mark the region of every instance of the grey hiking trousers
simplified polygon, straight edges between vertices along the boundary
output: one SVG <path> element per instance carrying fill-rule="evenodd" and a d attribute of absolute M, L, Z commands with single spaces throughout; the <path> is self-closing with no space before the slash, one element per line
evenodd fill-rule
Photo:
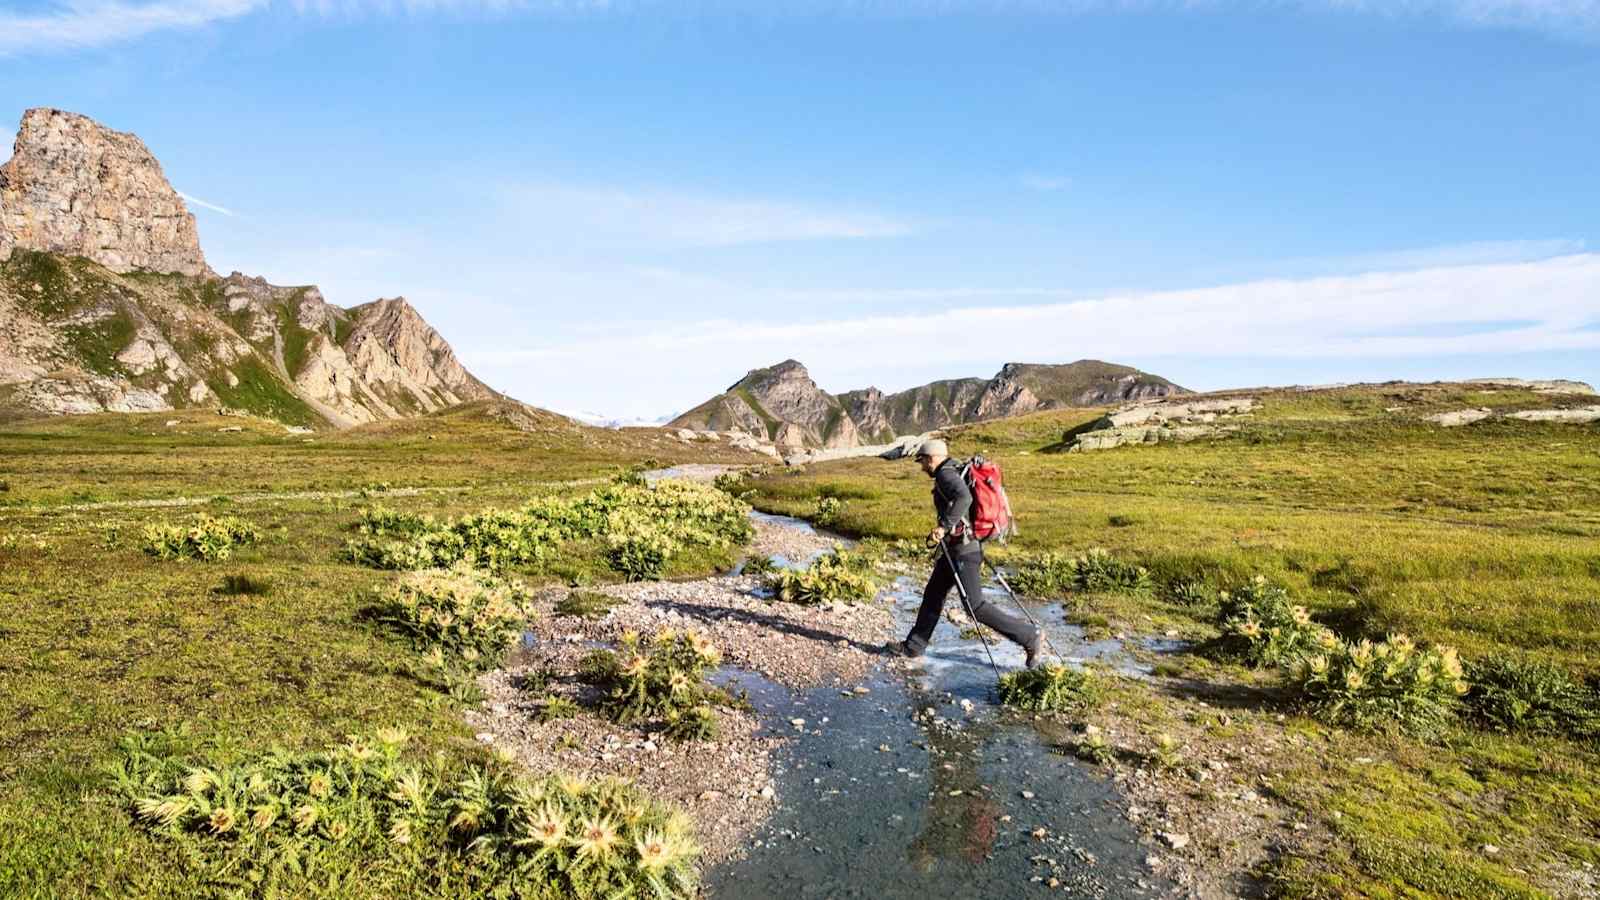
<path fill-rule="evenodd" d="M 972 607 L 968 611 L 976 620 L 1026 649 L 1037 637 L 1037 630 L 1022 618 L 1009 614 L 983 598 L 982 583 L 982 547 L 973 542 L 951 551 L 949 556 L 959 570 L 960 580 Z M 929 644 L 947 598 L 957 583 L 946 556 L 941 554 L 937 559 L 924 591 L 916 622 L 905 641 L 906 647 L 915 655 L 920 655 Z"/>

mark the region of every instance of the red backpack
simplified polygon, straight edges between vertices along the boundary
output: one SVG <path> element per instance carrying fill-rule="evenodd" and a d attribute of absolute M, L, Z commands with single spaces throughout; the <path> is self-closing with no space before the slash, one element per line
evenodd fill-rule
<path fill-rule="evenodd" d="M 975 454 L 961 469 L 963 477 L 973 496 L 973 505 L 970 513 L 973 535 L 981 542 L 996 538 L 1002 543 L 1018 532 L 1009 501 L 1003 485 L 1001 469 L 997 462 Z"/>

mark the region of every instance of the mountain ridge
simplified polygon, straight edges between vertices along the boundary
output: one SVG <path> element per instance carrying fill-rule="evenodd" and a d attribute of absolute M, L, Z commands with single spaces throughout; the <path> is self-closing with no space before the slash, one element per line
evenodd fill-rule
<path fill-rule="evenodd" d="M 724 391 L 675 418 L 668 427 L 715 431 L 741 431 L 786 449 L 836 449 L 891 442 L 897 436 L 1065 406 L 1095 406 L 1190 393 L 1167 379 L 1126 366 L 1088 359 L 1060 365 L 1007 363 L 990 379 L 972 377 L 947 379 L 889 394 L 871 386 L 832 395 L 818 387 L 802 364 L 791 358 L 774 365 L 752 370 Z"/>

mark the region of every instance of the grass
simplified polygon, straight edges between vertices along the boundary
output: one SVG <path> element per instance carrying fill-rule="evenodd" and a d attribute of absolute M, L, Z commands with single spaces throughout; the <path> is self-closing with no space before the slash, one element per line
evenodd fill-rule
<path fill-rule="evenodd" d="M 422 751 L 465 761 L 479 753 L 450 693 L 431 678 L 416 649 L 365 618 L 373 597 L 396 576 L 338 561 L 356 513 L 372 501 L 352 494 L 356 486 L 386 480 L 385 506 L 448 517 L 494 505 L 509 507 L 543 493 L 589 489 L 568 484 L 605 478 L 652 457 L 663 465 L 715 456 L 738 462 L 746 458 L 715 445 L 690 448 L 658 432 L 602 432 L 542 414 L 528 432 L 508 425 L 493 403 L 478 403 L 415 420 L 384 423 L 304 441 L 273 423 L 194 412 L 89 416 L 0 425 L 0 474 L 11 488 L 0 496 L 0 822 L 0 897 L 204 897 L 215 890 L 181 849 L 133 825 L 100 771 L 115 760 L 117 738 L 125 733 L 188 725 L 196 751 L 239 760 L 275 743 L 307 751 L 382 727 L 404 726 Z M 179 519 L 219 505 L 261 531 L 259 543 L 236 549 L 226 566 L 162 562 L 143 553 L 136 538 L 148 523 Z M 374 889 L 354 856 L 337 860 L 299 885 L 298 896 L 394 896 L 394 882 Z M 571 548 L 568 564 L 597 581 L 608 577 L 601 546 Z M 438 886 L 406 883 L 400 893 L 437 896 Z M 243 424 L 243 433 L 218 434 L 218 426 Z M 190 507 L 139 506 L 191 500 Z"/>
<path fill-rule="evenodd" d="M 119 308 L 111 315 L 89 323 L 64 327 L 62 334 L 84 365 L 92 371 L 102 375 L 115 376 L 126 374 L 116 357 L 132 341 L 136 331 L 136 327 L 130 315 L 124 310 Z"/>
<path fill-rule="evenodd" d="M 207 382 L 225 406 L 294 425 L 309 425 L 321 419 L 303 400 L 293 394 L 283 382 L 256 356 L 246 356 L 237 361 L 231 370 L 238 383 L 231 385 L 221 373 Z"/>
<path fill-rule="evenodd" d="M 954 430 L 951 439 L 957 456 L 979 451 L 1001 460 L 1022 535 L 992 556 L 1015 563 L 1051 551 L 1076 554 L 1097 546 L 1149 568 L 1158 588 L 1153 596 L 1084 592 L 1065 594 L 1075 619 L 1115 633 L 1146 634 L 1172 629 L 1192 638 L 1215 638 L 1215 607 L 1182 598 L 1241 586 L 1258 574 L 1285 586 L 1317 619 L 1349 638 L 1403 631 L 1420 640 L 1455 645 L 1468 661 L 1517 651 L 1548 661 L 1583 679 L 1600 675 L 1600 428 L 1489 420 L 1467 428 L 1441 429 L 1422 420 L 1432 412 L 1481 405 L 1504 411 L 1593 401 L 1463 385 L 1386 385 L 1274 394 L 1227 440 L 1056 454 L 1062 434 L 1105 410 L 1060 410 Z M 1287 851 L 1272 870 L 1279 891 L 1310 896 L 1533 896 L 1549 888 L 1549 873 L 1600 857 L 1600 756 L 1593 745 L 1560 739 L 1500 737 L 1461 724 L 1439 743 L 1361 735 L 1303 723 L 1325 736 L 1325 744 L 1277 781 L 1283 797 L 1329 827 L 1331 845 Z M 804 517 L 822 496 L 856 495 L 832 527 L 850 534 L 914 540 L 928 528 L 927 480 L 912 464 L 867 458 L 779 471 L 749 482 L 757 508 Z M 1249 684 L 1255 677 L 1234 667 L 1200 666 L 1181 666 L 1213 682 Z M 1380 781 L 1350 759 L 1392 758 Z M 1476 850 L 1486 842 L 1506 849 L 1493 859 Z M 1441 772 L 1467 773 L 1441 788 Z M 1157 696 L 1144 701 L 1159 708 L 1178 702 Z"/>

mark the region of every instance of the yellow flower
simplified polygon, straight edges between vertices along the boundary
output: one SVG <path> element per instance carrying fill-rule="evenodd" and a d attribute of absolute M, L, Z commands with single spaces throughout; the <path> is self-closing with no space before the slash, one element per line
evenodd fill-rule
<path fill-rule="evenodd" d="M 1453 686 L 1454 690 L 1457 695 L 1464 695 L 1469 691 L 1470 687 L 1468 683 L 1464 680 L 1459 679 L 1454 682 Z"/>
<path fill-rule="evenodd" d="M 1390 638 L 1389 643 L 1394 649 L 1396 653 L 1402 656 L 1409 656 L 1415 648 L 1414 642 L 1404 633 L 1394 635 Z"/>
<path fill-rule="evenodd" d="M 332 790 L 332 779 L 325 772 L 316 772 L 311 775 L 307 785 L 307 791 L 313 797 L 321 799 L 326 797 Z"/>
<path fill-rule="evenodd" d="M 1319 645 L 1326 649 L 1331 650 L 1336 649 L 1339 644 L 1339 639 L 1331 630 L 1325 629 L 1318 634 L 1318 641 Z"/>
<path fill-rule="evenodd" d="M 1238 633 L 1248 638 L 1254 638 L 1259 636 L 1262 630 L 1260 625 L 1253 620 L 1247 620 L 1237 626 Z"/>
<path fill-rule="evenodd" d="M 147 820 L 155 821 L 163 825 L 170 825 L 188 809 L 190 804 L 189 798 L 184 796 L 160 797 L 140 799 L 136 804 L 139 815 Z"/>
<path fill-rule="evenodd" d="M 529 815 L 525 825 L 530 837 L 517 841 L 518 844 L 536 843 L 546 847 L 556 847 L 564 841 L 567 831 L 567 820 L 555 805 L 547 802 Z"/>
<path fill-rule="evenodd" d="M 1370 640 L 1363 639 L 1349 649 L 1349 656 L 1351 661 L 1359 666 L 1364 666 L 1372 660 L 1374 653 L 1374 647 Z"/>
<path fill-rule="evenodd" d="M 669 690 L 674 694 L 688 691 L 691 685 L 691 681 L 687 675 L 681 672 L 674 672 L 669 679 Z"/>
<path fill-rule="evenodd" d="M 1361 690 L 1365 685 L 1365 678 L 1359 670 L 1355 669 L 1350 669 L 1345 672 L 1344 680 L 1347 687 L 1351 690 Z"/>
<path fill-rule="evenodd" d="M 642 677 L 645 673 L 648 667 L 648 659 L 642 655 L 636 654 L 629 658 L 622 668 L 622 673 L 632 678 Z"/>
<path fill-rule="evenodd" d="M 477 649 L 469 646 L 463 650 L 461 655 L 466 662 L 474 662 L 479 659 L 480 655 Z"/>
<path fill-rule="evenodd" d="M 1320 654 L 1310 657 L 1307 663 L 1308 667 L 1312 673 L 1319 675 L 1326 673 L 1329 666 L 1328 656 Z"/>
<path fill-rule="evenodd" d="M 390 727 L 377 729 L 375 736 L 378 742 L 387 747 L 398 747 L 408 742 L 409 736 L 405 729 L 398 727 Z"/>
<path fill-rule="evenodd" d="M 607 817 L 596 819 L 589 818 L 584 820 L 575 837 L 575 843 L 578 849 L 577 853 L 578 857 L 588 857 L 605 858 L 614 852 L 618 839 L 616 827 Z"/>
<path fill-rule="evenodd" d="M 232 830 L 236 822 L 235 815 L 231 809 L 225 806 L 219 806 L 212 811 L 208 824 L 213 833 L 222 834 Z"/>
<path fill-rule="evenodd" d="M 266 805 L 256 807 L 251 816 L 251 826 L 258 830 L 264 830 L 270 828 L 276 821 L 278 817 L 278 810 L 276 805 Z"/>
<path fill-rule="evenodd" d="M 409 844 L 412 838 L 412 827 L 410 821 L 406 819 L 397 819 L 391 825 L 388 831 L 389 840 L 395 844 L 402 845 Z"/>
<path fill-rule="evenodd" d="M 362 740 L 354 739 L 344 748 L 350 758 L 357 762 L 365 762 L 373 758 L 375 752 L 371 745 Z"/>
<path fill-rule="evenodd" d="M 657 831 L 651 830 L 635 841 L 635 848 L 639 857 L 639 866 L 650 871 L 659 871 L 674 862 L 674 853 L 668 840 Z"/>
<path fill-rule="evenodd" d="M 308 803 L 295 808 L 291 814 L 291 818 L 297 830 L 303 832 L 310 830 L 316 823 L 318 816 L 317 807 Z"/>
<path fill-rule="evenodd" d="M 330 822 L 327 827 L 327 831 L 329 838 L 335 841 L 341 841 L 349 834 L 349 826 L 345 821 L 336 819 Z"/>
<path fill-rule="evenodd" d="M 1308 610 L 1302 606 L 1294 606 L 1292 610 L 1292 618 L 1295 623 L 1302 626 L 1309 624 L 1310 620 L 1310 616 Z"/>
<path fill-rule="evenodd" d="M 184 789 L 192 794 L 201 794 L 218 785 L 219 781 L 217 774 L 208 768 L 193 768 L 187 773 L 182 782 Z"/>
<path fill-rule="evenodd" d="M 588 780 L 580 776 L 567 774 L 558 775 L 558 785 L 563 792 L 573 798 L 581 797 L 590 790 L 590 784 Z"/>

